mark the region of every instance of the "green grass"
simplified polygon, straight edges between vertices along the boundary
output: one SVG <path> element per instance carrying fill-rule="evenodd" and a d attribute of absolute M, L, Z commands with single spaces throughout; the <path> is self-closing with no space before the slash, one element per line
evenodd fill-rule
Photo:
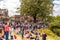
<path fill-rule="evenodd" d="M 39 31 L 37 32 L 42 33 L 43 30 L 47 35 L 47 40 L 60 40 L 60 37 L 59 37 L 50 30 L 51 29 L 45 28 L 44 29 L 42 28 L 37 30 Z M 17 36 L 21 38 L 21 34 L 20 36 L 16 34 Z M 24 40 L 29 40 L 26 38 L 24 38 Z M 40 39 L 41 40 L 41 36 Z"/>
<path fill-rule="evenodd" d="M 42 28 L 37 30 L 39 31 L 37 32 L 42 33 L 43 30 L 47 35 L 47 40 L 60 40 L 60 37 L 59 37 L 50 30 L 51 29 L 45 28 L 44 29 Z"/>

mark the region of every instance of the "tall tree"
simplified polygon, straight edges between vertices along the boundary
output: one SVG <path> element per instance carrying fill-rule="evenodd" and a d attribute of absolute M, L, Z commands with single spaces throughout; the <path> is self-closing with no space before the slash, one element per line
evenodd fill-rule
<path fill-rule="evenodd" d="M 21 0 L 21 4 L 20 8 L 19 12 L 20 10 L 21 15 L 25 15 L 23 14 L 31 16 L 34 18 L 34 22 L 36 23 L 36 18 L 39 17 L 43 19 L 44 19 L 52 13 L 53 7 L 53 0 Z"/>
<path fill-rule="evenodd" d="M 55 16 L 57 17 L 52 17 L 53 19 L 54 20 L 49 23 L 50 27 L 50 28 L 53 32 L 59 36 L 60 36 L 60 16 Z"/>

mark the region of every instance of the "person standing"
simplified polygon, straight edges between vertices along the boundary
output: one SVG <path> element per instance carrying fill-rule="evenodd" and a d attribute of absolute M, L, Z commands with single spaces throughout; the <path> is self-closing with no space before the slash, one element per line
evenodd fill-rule
<path fill-rule="evenodd" d="M 4 35 L 4 25 L 3 27 L 2 23 L 0 23 L 0 40 L 2 40 L 2 38 Z"/>
<path fill-rule="evenodd" d="M 37 30 L 35 31 L 36 33 L 35 32 L 36 36 L 35 40 L 39 40 L 40 34 Z"/>
<path fill-rule="evenodd" d="M 6 40 L 8 40 L 9 36 L 8 37 L 9 33 L 9 27 L 7 23 L 5 23 L 5 30 Z"/>
<path fill-rule="evenodd" d="M 43 32 L 42 35 L 42 40 L 46 40 L 46 38 L 47 36 L 45 32 Z"/>
<path fill-rule="evenodd" d="M 36 36 L 35 40 L 39 40 L 39 38 L 40 37 Z"/>
<path fill-rule="evenodd" d="M 14 29 L 12 25 L 11 27 L 11 31 L 10 29 L 11 33 L 10 36 L 11 34 L 11 40 L 14 40 Z"/>

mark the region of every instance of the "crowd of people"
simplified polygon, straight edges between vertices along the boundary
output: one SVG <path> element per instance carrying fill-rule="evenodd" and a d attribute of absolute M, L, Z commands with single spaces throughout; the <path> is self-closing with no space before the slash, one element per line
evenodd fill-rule
<path fill-rule="evenodd" d="M 17 21 L 13 21 L 9 22 L 0 22 L 0 40 L 4 40 L 2 39 L 9 40 L 14 40 L 15 36 L 14 33 L 20 34 L 22 37 L 22 39 L 25 38 L 32 40 L 40 40 L 40 36 L 42 36 L 42 39 L 42 40 L 46 40 L 47 35 L 46 34 L 44 31 L 42 35 L 41 35 L 42 34 L 38 32 L 38 29 L 42 28 L 43 26 L 44 28 L 44 24 L 42 27 L 42 23 L 41 26 L 39 22 L 36 22 L 36 23 L 29 21 L 31 22 L 25 21 L 24 22 L 22 21 L 23 22 Z M 33 36 L 34 34 L 34 38 Z"/>
<path fill-rule="evenodd" d="M 33 20 L 34 19 L 30 18 L 28 19 L 23 17 L 23 19 L 21 19 L 25 21 L 19 21 L 14 20 L 10 22 L 6 22 L 0 21 L 0 40 L 13 40 L 17 38 L 15 34 L 14 36 L 14 33 L 18 34 L 22 36 L 22 40 L 25 38 L 29 39 L 30 40 L 40 40 L 40 35 L 41 37 L 42 35 L 42 40 L 46 40 L 47 35 L 46 35 L 45 31 L 44 33 L 43 31 L 41 36 L 41 33 L 38 32 L 38 29 L 45 27 L 47 27 L 45 25 L 40 23 L 39 21 L 35 23 L 31 21 Z M 33 19 L 31 20 L 29 19 Z"/>

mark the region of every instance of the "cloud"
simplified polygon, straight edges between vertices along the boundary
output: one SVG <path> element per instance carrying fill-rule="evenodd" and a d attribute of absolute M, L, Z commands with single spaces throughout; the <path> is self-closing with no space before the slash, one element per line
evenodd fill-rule
<path fill-rule="evenodd" d="M 0 1 L 4 1 L 2 0 L 0 0 Z"/>
<path fill-rule="evenodd" d="M 53 9 L 54 11 L 53 12 L 54 16 L 59 15 L 60 15 L 60 0 L 56 0 L 52 3 L 54 3 L 54 8 Z"/>
<path fill-rule="evenodd" d="M 20 5 L 20 1 L 18 0 L 2 0 L 4 1 L 0 1 L 0 8 L 1 8 L 5 9 L 4 8 L 8 9 L 9 13 L 9 16 L 15 15 L 17 10 L 16 10 Z"/>
<path fill-rule="evenodd" d="M 60 1 L 53 1 L 54 4 L 60 4 Z"/>
<path fill-rule="evenodd" d="M 10 16 L 17 14 L 16 11 L 17 11 L 16 8 L 18 8 L 20 5 L 20 1 L 18 0 L 0 0 L 0 8 L 4 8 L 8 9 L 9 13 L 9 17 Z M 54 15 L 60 15 L 60 0 L 54 0 L 53 4 L 54 2 L 54 9 L 53 7 L 54 12 L 53 10 Z"/>

